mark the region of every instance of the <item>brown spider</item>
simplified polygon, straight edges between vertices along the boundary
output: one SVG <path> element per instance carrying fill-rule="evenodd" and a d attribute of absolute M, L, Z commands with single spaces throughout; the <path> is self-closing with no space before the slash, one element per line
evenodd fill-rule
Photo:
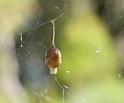
<path fill-rule="evenodd" d="M 62 62 L 61 54 L 58 48 L 57 49 L 54 42 L 55 36 L 55 30 L 54 21 L 52 21 L 53 27 L 53 31 L 52 44 L 50 47 L 51 48 L 48 48 L 45 54 L 45 64 L 47 64 L 47 65 L 50 69 L 50 74 L 57 74 L 57 69 Z"/>

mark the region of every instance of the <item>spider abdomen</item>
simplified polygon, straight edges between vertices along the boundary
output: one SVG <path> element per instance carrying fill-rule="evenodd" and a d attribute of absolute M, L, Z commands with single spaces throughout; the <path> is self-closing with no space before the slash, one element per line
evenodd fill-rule
<path fill-rule="evenodd" d="M 54 46 L 51 46 L 51 47 L 47 49 L 45 56 L 45 64 L 47 64 L 49 68 L 53 70 L 53 69 L 57 69 L 59 65 L 60 65 L 62 61 L 61 57 L 61 53 L 60 53 L 59 49 Z M 53 74 L 54 74 L 54 73 L 53 72 Z"/>

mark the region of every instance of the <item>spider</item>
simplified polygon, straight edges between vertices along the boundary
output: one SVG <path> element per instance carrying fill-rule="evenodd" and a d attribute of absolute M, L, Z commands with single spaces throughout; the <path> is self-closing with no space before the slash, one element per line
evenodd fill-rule
<path fill-rule="evenodd" d="M 55 29 L 54 20 L 52 21 L 51 22 L 53 26 L 52 42 L 50 47 L 46 50 L 45 57 L 45 63 L 49 68 L 50 70 L 50 74 L 57 74 L 57 70 L 59 66 L 62 62 L 61 52 L 60 51 L 55 45 L 55 40 L 54 42 L 55 38 Z"/>

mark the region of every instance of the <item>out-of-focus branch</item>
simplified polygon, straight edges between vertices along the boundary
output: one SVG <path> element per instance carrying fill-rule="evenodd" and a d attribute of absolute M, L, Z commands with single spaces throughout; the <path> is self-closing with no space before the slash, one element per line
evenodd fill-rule
<path fill-rule="evenodd" d="M 28 101 L 25 93 L 19 82 L 18 77 L 18 65 L 15 54 L 14 45 L 14 35 L 8 34 L 4 34 L 3 32 L 0 36 L 0 74 L 1 72 L 0 78 L 1 84 L 1 88 L 8 98 L 10 98 L 10 99 L 12 103 L 28 103 Z"/>
<path fill-rule="evenodd" d="M 9 103 L 28 103 L 28 99 L 26 93 L 22 87 L 20 81 L 19 83 L 18 72 L 18 64 L 16 56 L 15 45 L 14 34 L 12 33 L 19 29 L 20 26 L 24 24 L 27 19 L 31 19 L 29 17 L 33 12 L 34 8 L 33 8 L 35 4 L 34 0 L 22 0 L 24 1 L 16 0 L 9 1 L 7 0 L 0 0 L 0 80 L 1 84 L 0 86 L 0 90 L 2 90 L 6 96 L 6 98 L 9 98 Z"/>

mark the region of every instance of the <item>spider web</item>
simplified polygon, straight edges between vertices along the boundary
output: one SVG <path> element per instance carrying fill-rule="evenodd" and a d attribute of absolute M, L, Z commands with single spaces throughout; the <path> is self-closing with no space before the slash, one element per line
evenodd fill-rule
<path fill-rule="evenodd" d="M 23 85 L 32 91 L 34 95 L 41 96 L 45 97 L 51 85 L 55 86 L 55 87 L 54 88 L 60 88 L 57 90 L 60 90 L 60 96 L 62 97 L 63 103 L 64 103 L 65 99 L 65 91 L 68 87 L 67 86 L 60 83 L 57 79 L 57 78 L 51 78 L 51 75 L 49 74 L 49 70 L 44 63 L 44 57 L 46 49 L 48 48 L 52 40 L 52 33 L 54 26 L 56 29 L 56 23 L 61 23 L 61 19 L 64 18 L 65 14 L 65 10 L 66 6 L 65 5 L 64 9 L 60 10 L 60 13 L 55 16 L 54 18 L 50 18 L 50 20 L 43 20 L 43 16 L 40 5 L 37 5 L 38 10 L 39 10 L 36 16 L 33 21 L 34 21 L 29 28 L 27 28 L 24 30 L 20 31 L 18 36 L 16 39 L 16 47 L 17 55 L 19 63 L 20 70 L 19 74 L 20 76 L 20 80 Z M 59 10 L 60 8 L 57 6 L 55 6 L 55 9 Z M 51 99 L 50 97 L 46 99 L 51 101 Z M 55 26 L 51 24 L 55 23 Z M 54 80 L 54 82 L 51 80 L 52 79 Z"/>

